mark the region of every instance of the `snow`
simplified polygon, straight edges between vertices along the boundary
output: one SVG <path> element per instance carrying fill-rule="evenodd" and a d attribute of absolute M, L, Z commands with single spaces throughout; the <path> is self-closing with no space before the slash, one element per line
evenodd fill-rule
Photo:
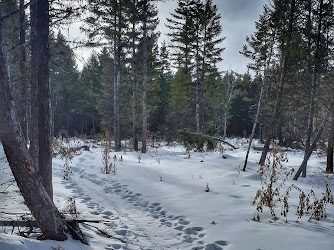
<path fill-rule="evenodd" d="M 90 145 L 90 151 L 84 151 L 72 159 L 70 180 L 63 180 L 62 173 L 64 160 L 59 157 L 53 159 L 54 202 L 60 210 L 66 211 L 69 198 L 74 198 L 79 219 L 97 220 L 101 223 L 88 223 L 80 225 L 90 245 L 89 247 L 69 238 L 66 242 L 48 241 L 41 241 L 11 235 L 11 228 L 2 228 L 0 236 L 0 249 L 154 249 L 230 249 L 334 249 L 334 206 L 330 204 L 326 209 L 327 217 L 318 221 L 314 220 L 308 221 L 309 214 L 297 222 L 296 210 L 298 203 L 298 193 L 291 191 L 290 206 L 287 224 L 281 215 L 279 203 L 274 209 L 279 220 L 272 222 L 268 208 L 264 208 L 259 222 L 252 220 L 255 208 L 252 204 L 256 192 L 260 187 L 260 179 L 257 173 L 260 151 L 251 150 L 246 172 L 239 171 L 243 164 L 248 144 L 245 139 L 236 139 L 228 141 L 240 148 L 232 151 L 225 147 L 225 152 L 191 152 L 188 158 L 185 148 L 180 145 L 169 146 L 162 144 L 158 147 L 150 147 L 147 154 L 126 151 L 115 153 L 111 151 L 111 159 L 116 154 L 116 175 L 102 173 L 102 151 L 99 145 Z M 292 181 L 292 177 L 286 182 L 285 189 L 293 182 L 306 193 L 312 190 L 320 197 L 324 191 L 326 182 L 334 192 L 334 176 L 324 174 L 326 157 L 313 154 L 309 161 L 307 178 Z M 15 184 L 10 186 L 6 185 L 0 186 L 0 211 L 2 219 L 7 218 L 18 219 L 19 215 L 10 213 L 21 213 L 28 212 Z M 0 184 L 14 179 L 0 149 Z M 302 160 L 303 153 L 299 151 L 286 151 L 289 161 L 285 165 L 297 169 Z M 100 231 L 107 232 L 112 238 L 105 237 Z M 75 141 L 72 145 L 83 145 L 81 141 Z M 208 184 L 210 191 L 204 192 Z M 262 146 L 256 141 L 256 147 Z"/>

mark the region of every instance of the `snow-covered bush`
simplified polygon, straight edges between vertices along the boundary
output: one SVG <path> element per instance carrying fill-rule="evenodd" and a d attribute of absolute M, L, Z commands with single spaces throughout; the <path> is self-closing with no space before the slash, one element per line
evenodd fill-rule
<path fill-rule="evenodd" d="M 204 150 L 205 145 L 207 150 L 214 150 L 216 146 L 216 144 L 212 137 L 205 135 L 202 133 L 196 132 L 192 132 L 188 129 L 184 129 L 179 131 L 179 139 L 189 151 L 193 149 L 200 152 L 204 151 Z"/>

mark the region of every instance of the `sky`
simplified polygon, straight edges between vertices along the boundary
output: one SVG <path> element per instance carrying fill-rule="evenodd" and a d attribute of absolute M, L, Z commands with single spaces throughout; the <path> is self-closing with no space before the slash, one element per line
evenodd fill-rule
<path fill-rule="evenodd" d="M 263 11 L 263 5 L 269 2 L 269 0 L 213 0 L 214 4 L 216 4 L 218 8 L 218 13 L 221 14 L 221 24 L 223 30 L 221 36 L 226 38 L 220 47 L 226 48 L 222 55 L 224 61 L 218 64 L 219 70 L 223 72 L 228 70 L 232 70 L 242 74 L 247 72 L 247 67 L 248 59 L 241 55 L 239 53 L 245 43 L 246 36 L 254 33 L 255 29 L 255 21 L 259 20 L 259 16 Z M 158 3 L 159 15 L 160 22 L 158 28 L 161 33 L 159 41 L 165 40 L 169 44 L 169 38 L 165 35 L 169 30 L 165 27 L 166 19 L 173 12 L 177 5 L 177 0 L 170 0 L 170 1 Z M 82 69 L 84 63 L 89 56 L 92 50 L 84 48 L 75 49 L 77 56 L 77 61 L 79 69 Z M 70 29 L 66 29 L 66 33 L 71 38 L 78 36 L 80 32 L 79 29 L 80 24 L 76 22 Z"/>
<path fill-rule="evenodd" d="M 222 55 L 224 61 L 218 64 L 220 71 L 232 70 L 242 74 L 247 72 L 247 67 L 248 59 L 238 53 L 246 42 L 246 36 L 254 33 L 255 29 L 255 21 L 259 20 L 259 16 L 263 11 L 263 5 L 269 2 L 269 0 L 213 0 L 213 3 L 217 5 L 218 13 L 221 14 L 221 24 L 223 30 L 221 36 L 226 38 L 225 39 L 221 47 L 226 48 Z M 167 45 L 169 40 L 169 38 L 163 34 L 168 32 L 167 28 L 165 27 L 166 17 L 170 17 L 170 13 L 173 13 L 177 5 L 177 1 L 171 1 L 158 4 L 160 23 L 158 28 L 161 33 L 160 41 L 166 39 Z"/>

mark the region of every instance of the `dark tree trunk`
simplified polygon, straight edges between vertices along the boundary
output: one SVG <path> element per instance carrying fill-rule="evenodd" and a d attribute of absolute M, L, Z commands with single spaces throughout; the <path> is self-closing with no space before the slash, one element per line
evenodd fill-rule
<path fill-rule="evenodd" d="M 116 147 L 117 129 L 117 108 L 116 110 L 117 102 L 117 60 L 117 33 L 116 35 L 117 29 L 117 18 L 116 13 L 115 11 L 114 22 L 114 44 L 113 49 L 114 54 L 113 71 L 114 75 L 113 80 L 113 99 L 114 105 L 113 109 L 114 121 L 113 128 L 114 126 L 114 131 L 115 149 Z"/>
<path fill-rule="evenodd" d="M 121 18 L 122 4 L 122 0 L 119 0 L 118 7 L 118 15 L 115 11 L 114 22 L 114 33 L 115 31 L 114 38 L 114 122 L 115 144 L 115 151 L 117 152 L 121 150 L 120 131 L 120 89 L 121 67 L 120 63 L 121 53 Z"/>
<path fill-rule="evenodd" d="M 256 129 L 259 118 L 261 107 L 264 90 L 264 89 L 266 85 L 267 76 L 265 71 L 264 77 L 261 88 L 260 93 L 260 94 L 257 106 L 257 110 L 255 118 L 253 125 L 252 132 L 249 140 L 249 144 L 248 146 L 246 155 L 244 165 L 242 170 L 245 171 L 246 169 L 248 158 L 252 142 L 253 141 Z"/>
<path fill-rule="evenodd" d="M 318 74 L 318 68 L 320 44 L 321 34 L 322 20 L 323 4 L 323 0 L 320 1 L 320 2 L 318 26 L 317 33 L 316 48 L 314 60 L 314 65 L 310 67 L 310 72 L 313 69 L 311 80 L 310 96 L 309 103 L 308 125 L 307 130 L 307 137 L 305 145 L 305 149 L 304 158 L 307 157 L 307 154 L 310 149 L 311 140 L 313 133 L 313 126 L 314 110 L 316 94 L 317 90 Z M 302 176 L 302 177 L 306 177 L 307 162 L 306 160 L 306 165 L 303 171 Z"/>
<path fill-rule="evenodd" d="M 28 207 L 35 218 L 45 238 L 56 240 L 65 240 L 66 236 L 64 233 L 64 225 L 61 217 L 57 209 L 45 189 L 40 175 L 35 163 L 30 156 L 27 149 L 23 135 L 20 128 L 19 121 L 16 116 L 14 103 L 10 93 L 7 73 L 5 65 L 5 61 L 3 56 L 1 22 L 0 23 L 0 91 L 1 95 L 0 102 L 0 136 L 5 152 L 8 161 L 18 186 Z"/>
<path fill-rule="evenodd" d="M 142 153 L 146 153 L 147 149 L 147 143 L 146 145 L 147 135 L 147 0 L 144 0 L 143 7 L 143 121 L 142 142 Z"/>
<path fill-rule="evenodd" d="M 289 56 L 289 52 L 288 52 L 290 45 L 292 37 L 293 26 L 294 20 L 295 4 L 295 0 L 292 0 L 291 2 L 289 18 L 289 27 L 286 47 L 287 51 L 282 51 L 283 55 L 282 61 L 281 64 L 281 71 L 280 78 L 278 86 L 277 94 L 275 104 L 275 106 L 270 123 L 270 124 L 266 138 L 265 143 L 261 156 L 259 163 L 260 165 L 264 165 L 267 154 L 268 153 L 271 139 L 272 139 L 274 126 L 279 114 L 282 99 L 284 86 L 285 85 L 285 81 L 287 70 L 287 63 Z"/>
<path fill-rule="evenodd" d="M 48 0 L 39 0 L 37 10 L 37 20 L 38 46 L 39 53 L 38 78 L 38 88 L 39 110 L 38 124 L 39 136 L 39 169 L 43 182 L 45 188 L 51 199 L 53 199 L 52 172 L 52 162 L 51 145 L 52 141 L 51 132 L 51 112 L 50 93 L 49 70 L 49 4 Z"/>
<path fill-rule="evenodd" d="M 333 150 L 334 132 L 334 113 L 332 110 L 331 125 L 331 126 L 328 137 L 327 157 L 326 172 L 327 173 L 333 173 Z"/>
<path fill-rule="evenodd" d="M 269 150 L 270 143 L 272 139 L 273 134 L 273 130 L 278 117 L 280 107 L 283 94 L 283 90 L 285 82 L 287 67 L 286 57 L 284 57 L 283 60 L 281 68 L 281 72 L 279 84 L 277 92 L 276 102 L 275 106 L 270 123 L 270 125 L 268 129 L 264 146 L 259 163 L 260 165 L 264 165 L 266 158 L 267 154 Z"/>
<path fill-rule="evenodd" d="M 137 151 L 138 151 L 138 146 L 137 127 L 137 118 L 136 101 L 137 103 L 136 96 L 136 90 L 137 92 L 136 85 L 136 73 L 135 54 L 135 35 L 136 37 L 135 30 L 135 21 L 133 21 L 132 28 L 132 73 L 131 71 L 132 77 L 132 93 L 133 97 L 132 102 L 132 106 L 133 126 L 133 138 L 134 150 Z"/>
<path fill-rule="evenodd" d="M 29 152 L 37 168 L 39 163 L 39 141 L 38 118 L 39 113 L 38 92 L 38 72 L 39 62 L 38 47 L 37 18 L 37 2 L 33 2 L 30 6 L 31 39 L 30 38 L 31 52 L 31 91 L 30 89 L 31 97 L 31 111 L 30 134 L 30 143 Z"/>
<path fill-rule="evenodd" d="M 27 142 L 28 140 L 28 133 L 27 128 L 28 130 L 27 121 L 27 84 L 26 63 L 26 52 L 25 45 L 26 47 L 25 41 L 26 37 L 25 30 L 26 27 L 25 22 L 25 17 L 24 0 L 20 0 L 20 13 L 19 17 L 20 27 L 20 89 L 21 87 L 20 94 L 21 103 L 20 112 L 20 121 L 23 134 Z"/>
<path fill-rule="evenodd" d="M 199 132 L 200 130 L 200 112 L 199 95 L 199 84 L 200 86 L 199 77 L 199 69 L 199 47 L 199 27 L 197 27 L 196 47 L 196 76 L 195 95 L 195 109 L 196 131 Z M 204 68 L 204 63 L 203 66 Z"/>
<path fill-rule="evenodd" d="M 309 150 L 305 153 L 303 161 L 300 166 L 295 175 L 293 178 L 293 180 L 297 180 L 302 172 L 303 171 L 305 170 L 307 166 L 307 162 L 309 159 L 312 153 L 315 148 L 318 141 L 325 127 L 327 121 L 330 115 L 333 105 L 333 100 L 323 118 L 322 122 L 319 127 L 318 132 L 317 132 L 313 141 L 309 148 Z"/>

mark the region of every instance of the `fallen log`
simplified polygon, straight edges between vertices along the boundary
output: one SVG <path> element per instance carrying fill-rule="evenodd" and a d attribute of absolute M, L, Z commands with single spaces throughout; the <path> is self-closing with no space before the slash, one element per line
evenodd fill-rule
<path fill-rule="evenodd" d="M 38 227 L 37 222 L 35 221 L 0 221 L 0 226 L 3 227 Z"/>
<path fill-rule="evenodd" d="M 38 227 L 37 222 L 33 220 L 19 220 L 17 221 L 12 220 L 8 221 L 0 221 L 0 228 L 1 226 L 4 227 Z M 70 225 L 73 223 L 71 222 L 79 223 L 83 223 L 87 222 L 92 223 L 99 223 L 102 221 L 92 220 L 81 220 L 75 219 L 77 220 L 66 220 L 65 222 Z"/>
<path fill-rule="evenodd" d="M 80 240 L 83 244 L 88 245 L 89 245 L 79 226 L 79 223 L 88 223 L 86 222 L 93 223 L 99 223 L 102 221 L 94 220 L 77 219 L 73 220 L 65 220 L 64 223 L 68 231 L 72 236 L 74 240 Z M 38 225 L 36 221 L 32 220 L 20 220 L 18 221 L 0 221 L 0 227 L 23 227 L 34 228 L 38 228 Z"/>
<path fill-rule="evenodd" d="M 229 146 L 234 149 L 238 149 L 238 148 L 226 141 L 222 138 L 221 137 L 217 137 L 211 136 L 212 139 L 217 140 Z"/>

